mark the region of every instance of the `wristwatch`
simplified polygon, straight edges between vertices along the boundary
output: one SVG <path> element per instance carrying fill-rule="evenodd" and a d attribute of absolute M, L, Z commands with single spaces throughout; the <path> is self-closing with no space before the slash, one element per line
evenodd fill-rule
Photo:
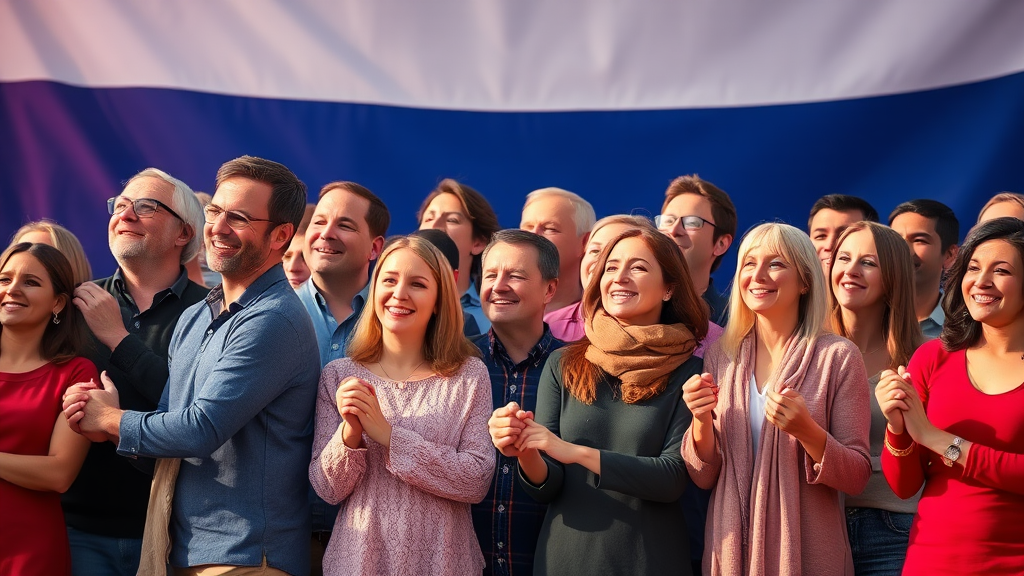
<path fill-rule="evenodd" d="M 948 467 L 952 467 L 954 462 L 961 456 L 961 451 L 960 446 L 962 442 L 961 438 L 955 436 L 952 443 L 947 447 L 942 456 L 943 463 Z"/>

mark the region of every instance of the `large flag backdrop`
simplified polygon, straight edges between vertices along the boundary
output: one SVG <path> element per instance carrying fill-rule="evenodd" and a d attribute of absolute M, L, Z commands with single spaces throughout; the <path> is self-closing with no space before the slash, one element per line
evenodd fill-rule
<path fill-rule="evenodd" d="M 998 191 L 1024 189 L 1024 3 L 1013 0 L 839 0 L 831 2 L 549 0 L 301 0 L 213 0 L 206 2 L 123 2 L 115 0 L 0 0 L 0 233 L 5 239 L 30 218 L 50 217 L 79 235 L 99 276 L 116 266 L 107 250 L 105 199 L 118 193 L 123 181 L 146 166 L 160 167 L 200 190 L 211 191 L 218 165 L 244 153 L 286 163 L 310 186 L 310 196 L 331 179 L 355 180 L 375 191 L 391 206 L 394 234 L 412 230 L 420 201 L 442 177 L 454 177 L 486 194 L 505 226 L 516 226 L 524 195 L 541 186 L 561 186 L 591 199 L 599 216 L 624 212 L 657 214 L 665 187 L 674 176 L 695 172 L 728 191 L 739 208 L 740 232 L 763 220 L 780 219 L 805 228 L 809 205 L 823 193 L 859 194 L 885 214 L 902 200 L 930 196 L 955 208 L 966 231 L 984 200 Z M 718 281 L 724 285 L 733 268 L 734 250 Z"/>

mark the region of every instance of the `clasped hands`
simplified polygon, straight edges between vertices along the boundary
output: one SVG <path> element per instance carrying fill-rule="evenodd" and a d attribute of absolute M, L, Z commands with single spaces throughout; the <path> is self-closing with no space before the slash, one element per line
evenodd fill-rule
<path fill-rule="evenodd" d="M 563 440 L 543 426 L 535 422 L 533 412 L 524 410 L 514 401 L 494 411 L 488 422 L 488 428 L 494 445 L 504 456 L 520 458 L 531 456 L 539 450 L 562 463 L 573 463 L 579 460 L 579 455 L 573 453 L 577 446 Z"/>
<path fill-rule="evenodd" d="M 70 428 L 75 432 L 94 442 L 112 441 L 116 443 L 119 439 L 115 428 L 106 426 L 106 417 L 115 412 L 120 412 L 118 391 L 105 370 L 100 376 L 102 387 L 94 381 L 76 383 L 67 389 L 63 398 L 62 409 Z"/>
<path fill-rule="evenodd" d="M 349 377 L 341 382 L 336 392 L 336 405 L 344 424 L 343 441 L 351 449 L 363 447 L 362 435 L 364 431 L 368 437 L 388 449 L 391 441 L 392 427 L 382 413 L 374 387 L 365 381 L 355 377 Z"/>
<path fill-rule="evenodd" d="M 889 429 L 895 434 L 900 435 L 906 430 L 916 442 L 921 443 L 923 435 L 931 425 L 927 418 L 923 404 L 917 391 L 911 382 L 911 375 L 904 366 L 899 366 L 897 370 L 886 370 L 882 372 L 878 384 L 875 389 L 876 399 L 888 423 Z"/>

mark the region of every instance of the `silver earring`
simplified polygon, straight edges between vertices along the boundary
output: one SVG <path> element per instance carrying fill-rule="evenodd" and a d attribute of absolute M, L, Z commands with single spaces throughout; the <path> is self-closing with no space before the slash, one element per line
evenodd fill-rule
<path fill-rule="evenodd" d="M 52 322 L 56 325 L 60 323 L 60 319 L 58 317 L 56 312 L 53 313 L 53 318 Z"/>
<path fill-rule="evenodd" d="M 663 301 L 667 302 L 668 301 L 671 299 L 671 294 L 667 294 L 663 299 Z"/>

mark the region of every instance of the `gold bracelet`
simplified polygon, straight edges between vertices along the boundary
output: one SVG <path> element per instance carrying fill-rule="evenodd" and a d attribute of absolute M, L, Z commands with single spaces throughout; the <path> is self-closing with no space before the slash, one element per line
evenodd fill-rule
<path fill-rule="evenodd" d="M 889 453 L 896 457 L 905 457 L 911 454 L 915 447 L 915 443 L 911 443 L 911 445 L 904 449 L 896 449 L 889 441 L 887 433 L 884 438 L 884 444 Z"/>

